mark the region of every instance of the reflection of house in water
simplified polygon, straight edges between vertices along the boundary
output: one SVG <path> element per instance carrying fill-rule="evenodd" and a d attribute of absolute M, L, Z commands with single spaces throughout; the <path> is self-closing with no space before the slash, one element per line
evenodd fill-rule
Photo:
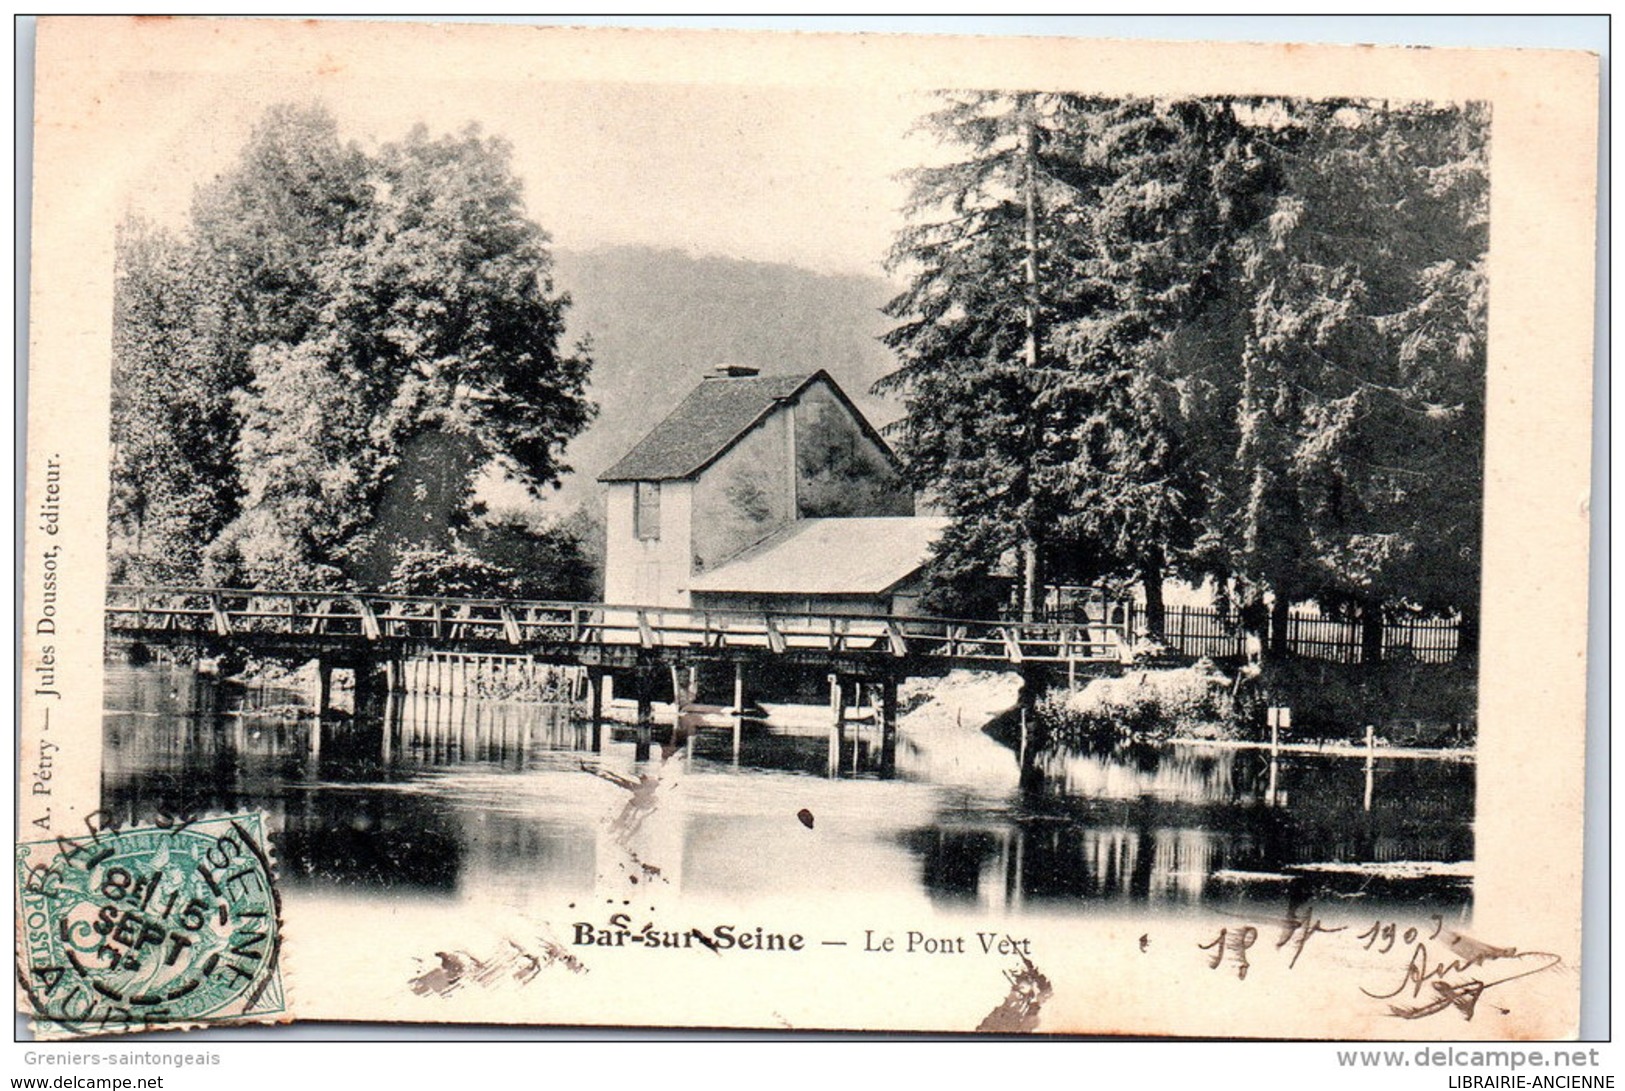
<path fill-rule="evenodd" d="M 728 367 L 715 370 L 621 460 L 599 477 L 608 487 L 605 601 L 650 606 L 767 609 L 832 613 L 911 613 L 917 609 L 919 571 L 946 519 L 915 515 L 915 498 L 886 442 L 825 372 L 792 376 L 761 376 L 752 368 Z"/>

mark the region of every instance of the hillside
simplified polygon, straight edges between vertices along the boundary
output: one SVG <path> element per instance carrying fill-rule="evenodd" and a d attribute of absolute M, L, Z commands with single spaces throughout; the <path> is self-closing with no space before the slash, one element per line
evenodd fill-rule
<path fill-rule="evenodd" d="M 827 370 L 878 427 L 900 415 L 896 406 L 869 393 L 873 382 L 892 368 L 891 356 L 878 339 L 891 323 L 879 310 L 893 291 L 882 278 L 822 275 L 799 267 L 719 258 L 696 258 L 679 251 L 622 247 L 588 252 L 556 251 L 556 286 L 572 294 L 567 338 L 591 337 L 594 364 L 589 394 L 601 406 L 597 420 L 569 446 L 565 457 L 575 471 L 547 501 L 548 510 L 561 514 L 597 497 L 596 478 L 659 421 L 712 368 L 721 363 L 752 365 L 769 374 Z M 490 503 L 512 502 L 510 489 L 486 489 Z"/>

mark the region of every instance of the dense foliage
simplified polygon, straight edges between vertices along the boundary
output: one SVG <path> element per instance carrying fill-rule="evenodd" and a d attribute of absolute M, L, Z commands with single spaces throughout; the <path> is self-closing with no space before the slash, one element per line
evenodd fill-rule
<path fill-rule="evenodd" d="M 1250 617 L 1284 622 L 1290 603 L 1307 601 L 1363 619 L 1378 636 L 1383 617 L 1401 612 L 1461 615 L 1470 637 L 1478 611 L 1486 323 L 1487 114 L 1476 106 L 1287 100 L 1105 100 L 1053 94 L 957 93 L 923 122 L 960 156 L 915 173 L 911 226 L 898 237 L 892 260 L 910 285 L 891 305 L 898 368 L 882 385 L 905 396 L 899 446 L 917 477 L 958 517 L 938 556 L 939 592 L 949 597 L 1006 558 L 1021 557 L 1022 608 L 1032 610 L 1045 579 L 1138 578 L 1157 626 L 1163 575 L 1214 576 Z"/>
<path fill-rule="evenodd" d="M 128 222 L 119 235 L 114 356 L 112 551 L 116 577 L 284 586 L 383 585 L 403 559 L 426 551 L 467 555 L 485 538 L 472 533 L 474 478 L 493 463 L 535 491 L 558 480 L 563 445 L 592 419 L 584 391 L 590 363 L 583 349 L 560 350 L 567 297 L 553 290 L 546 234 L 526 218 L 506 145 L 473 129 L 433 138 L 422 127 L 370 154 L 340 139 L 334 119 L 318 108 L 278 107 L 261 120 L 233 168 L 196 193 L 189 222 L 181 233 Z"/>

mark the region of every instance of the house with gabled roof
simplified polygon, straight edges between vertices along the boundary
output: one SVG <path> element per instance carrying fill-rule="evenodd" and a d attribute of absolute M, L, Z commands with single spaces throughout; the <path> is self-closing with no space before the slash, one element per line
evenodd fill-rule
<path fill-rule="evenodd" d="M 762 376 L 754 368 L 718 367 L 626 455 L 598 478 L 607 486 L 605 600 L 626 605 L 767 609 L 837 613 L 914 612 L 921 570 L 946 519 L 915 515 L 915 498 L 897 458 L 875 428 L 827 373 Z"/>

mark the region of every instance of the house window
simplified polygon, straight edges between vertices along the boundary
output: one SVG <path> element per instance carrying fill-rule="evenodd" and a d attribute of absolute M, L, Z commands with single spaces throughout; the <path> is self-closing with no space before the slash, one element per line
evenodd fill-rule
<path fill-rule="evenodd" d="M 660 482 L 636 482 L 635 487 L 634 526 L 635 537 L 640 540 L 658 540 L 660 536 Z"/>

